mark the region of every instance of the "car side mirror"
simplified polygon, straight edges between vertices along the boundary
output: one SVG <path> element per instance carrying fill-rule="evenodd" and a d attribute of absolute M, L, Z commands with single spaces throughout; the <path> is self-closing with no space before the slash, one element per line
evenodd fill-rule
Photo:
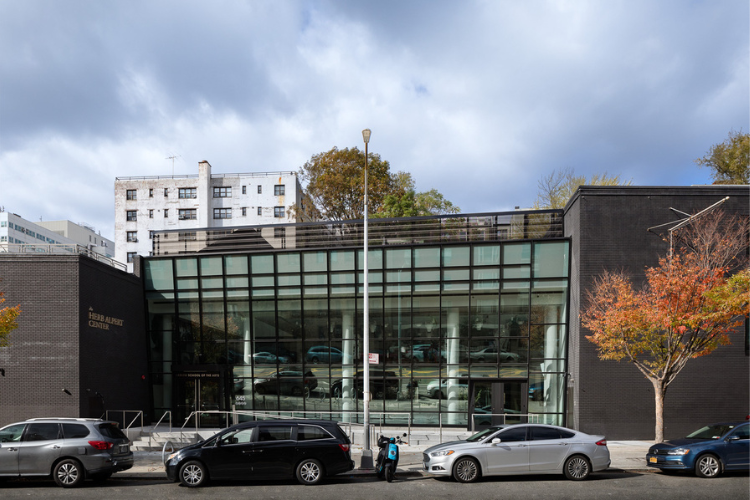
<path fill-rule="evenodd" d="M 731 436 L 726 439 L 727 442 L 733 441 L 737 441 L 741 438 L 738 436 Z"/>
<path fill-rule="evenodd" d="M 499 438 L 493 438 L 491 441 L 491 442 L 493 445 L 501 443 L 501 439 Z"/>

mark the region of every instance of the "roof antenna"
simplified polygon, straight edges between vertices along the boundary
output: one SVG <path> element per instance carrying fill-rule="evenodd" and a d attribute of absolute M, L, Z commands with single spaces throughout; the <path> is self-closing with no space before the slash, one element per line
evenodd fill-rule
<path fill-rule="evenodd" d="M 172 161 L 172 177 L 174 177 L 174 160 L 179 157 L 181 156 L 179 155 L 173 155 L 164 159 L 171 159 Z"/>

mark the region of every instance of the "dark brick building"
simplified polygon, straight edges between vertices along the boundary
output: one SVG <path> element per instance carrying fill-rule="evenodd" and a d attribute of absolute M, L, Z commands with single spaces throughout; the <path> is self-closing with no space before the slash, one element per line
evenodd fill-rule
<path fill-rule="evenodd" d="M 0 349 L 0 368 L 4 368 L 5 376 L 0 378 L 0 426 L 26 418 L 52 416 L 65 417 L 100 417 L 105 410 L 124 409 L 146 409 L 149 405 L 147 373 L 145 347 L 143 294 L 141 280 L 135 276 L 79 255 L 19 254 L 0 254 L 0 288 L 6 293 L 4 306 L 20 304 L 22 312 L 18 319 L 19 327 L 10 334 L 10 347 Z"/>
<path fill-rule="evenodd" d="M 591 333 L 580 326 L 579 314 L 585 292 L 604 270 L 626 270 L 642 282 L 645 278 L 644 267 L 657 265 L 659 257 L 666 255 L 667 243 L 646 229 L 683 218 L 671 208 L 693 215 L 726 197 L 730 198 L 719 208 L 726 213 L 748 215 L 750 208 L 750 189 L 746 186 L 642 187 L 602 187 L 581 187 L 567 205 L 564 219 L 565 233 L 571 240 L 571 285 L 569 350 L 568 365 L 571 378 L 568 382 L 567 425 L 590 433 L 603 434 L 612 439 L 654 439 L 654 390 L 650 382 L 630 363 L 598 360 L 594 344 L 584 338 Z M 668 390 L 665 400 L 665 438 L 682 437 L 701 424 L 723 420 L 743 420 L 748 413 L 750 360 L 747 354 L 747 333 L 738 332 L 733 338 L 732 345 L 721 347 L 710 355 L 691 360 Z"/>

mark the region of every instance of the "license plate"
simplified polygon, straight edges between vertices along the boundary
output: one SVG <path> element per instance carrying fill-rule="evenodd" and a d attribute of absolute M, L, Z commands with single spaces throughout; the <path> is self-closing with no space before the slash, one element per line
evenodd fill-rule
<path fill-rule="evenodd" d="M 649 463 L 657 463 L 657 457 L 649 457 Z"/>
<path fill-rule="evenodd" d="M 129 445 L 121 445 L 120 448 L 120 452 L 123 453 L 127 453 L 129 450 Z"/>

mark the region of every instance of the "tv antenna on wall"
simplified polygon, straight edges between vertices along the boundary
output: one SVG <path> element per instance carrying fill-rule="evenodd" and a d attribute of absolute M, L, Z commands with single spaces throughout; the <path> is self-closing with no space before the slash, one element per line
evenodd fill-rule
<path fill-rule="evenodd" d="M 181 156 L 179 155 L 173 155 L 166 158 L 164 159 L 171 159 L 172 161 L 172 175 L 174 178 L 174 160 L 179 157 Z"/>

